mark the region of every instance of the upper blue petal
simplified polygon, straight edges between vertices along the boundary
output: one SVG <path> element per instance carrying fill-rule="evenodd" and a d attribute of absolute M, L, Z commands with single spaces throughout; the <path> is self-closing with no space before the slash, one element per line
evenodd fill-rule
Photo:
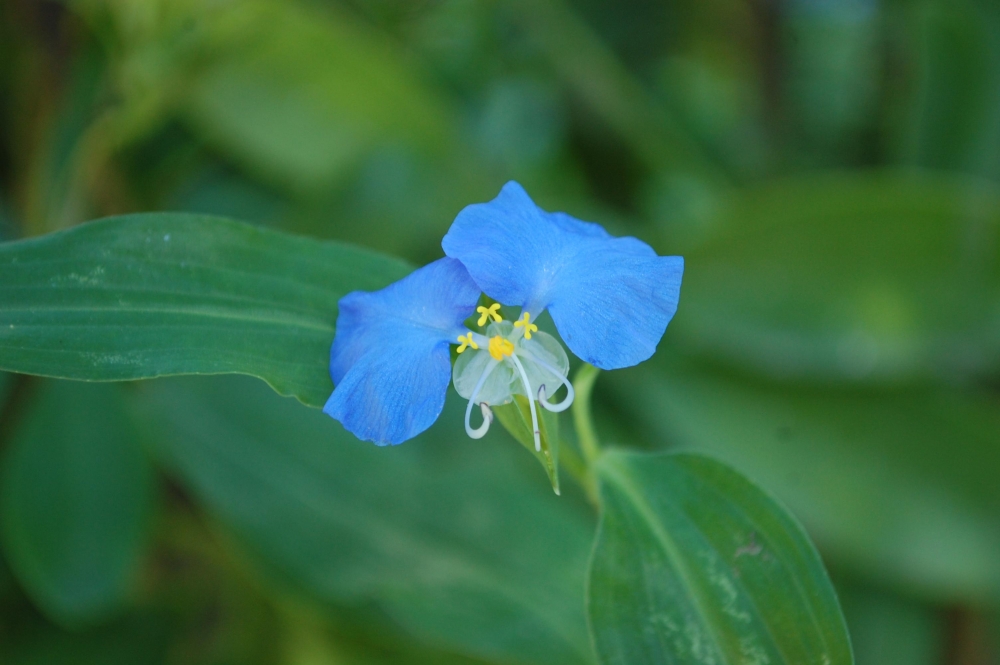
<path fill-rule="evenodd" d="M 331 351 L 330 371 L 336 387 L 323 410 L 338 421 L 358 438 L 383 445 L 400 443 L 426 430 L 438 417 L 443 407 L 451 372 L 448 344 L 466 331 L 462 322 L 474 312 L 480 291 L 460 262 L 445 257 L 415 271 L 403 279 L 377 292 L 353 292 L 340 300 L 336 335 Z"/>
<path fill-rule="evenodd" d="M 492 202 L 470 205 L 460 212 L 441 244 L 446 254 L 461 261 L 484 293 L 506 305 L 520 306 L 535 315 L 548 308 L 563 339 L 578 357 L 606 370 L 632 366 L 650 357 L 677 309 L 683 266 L 682 257 L 659 257 L 650 246 L 635 238 L 613 238 L 600 225 L 584 222 L 563 213 L 549 213 L 537 207 L 520 185 L 509 181 Z"/>

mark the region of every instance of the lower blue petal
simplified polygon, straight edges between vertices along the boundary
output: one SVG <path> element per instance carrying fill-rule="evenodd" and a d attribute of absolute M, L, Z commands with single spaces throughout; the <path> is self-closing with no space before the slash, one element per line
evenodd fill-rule
<path fill-rule="evenodd" d="M 323 409 L 358 437 L 381 445 L 401 443 L 427 429 L 436 419 L 442 409 L 451 372 L 448 345 L 466 330 L 462 322 L 474 312 L 480 291 L 459 261 L 445 257 L 415 271 L 405 278 L 377 292 L 353 292 L 340 300 L 336 336 L 331 349 L 330 371 L 336 388 Z"/>
<path fill-rule="evenodd" d="M 374 442 L 378 445 L 393 445 L 401 443 L 423 432 L 435 422 L 443 408 L 451 373 L 450 355 L 447 341 L 434 339 L 426 335 L 404 335 L 389 348 L 371 350 L 360 357 L 345 374 L 324 407 L 324 412 L 341 422 L 346 429 L 360 439 Z"/>

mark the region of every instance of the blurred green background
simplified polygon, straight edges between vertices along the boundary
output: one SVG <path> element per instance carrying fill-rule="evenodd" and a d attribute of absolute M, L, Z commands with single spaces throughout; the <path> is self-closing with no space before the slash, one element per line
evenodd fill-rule
<path fill-rule="evenodd" d="M 519 180 L 546 210 L 563 210 L 687 259 L 680 308 L 654 359 L 636 368 L 603 374 L 597 385 L 598 428 L 606 442 L 642 449 L 697 449 L 721 457 L 774 493 L 807 527 L 835 579 L 860 665 L 1000 663 L 1000 5 L 986 0 L 84 0 L 1 0 L 0 5 L 0 238 L 30 237 L 115 213 L 158 210 L 206 211 L 306 235 L 349 241 L 421 263 L 441 256 L 440 238 L 463 205 L 492 198 L 509 178 Z M 592 657 L 584 617 L 584 576 L 596 516 L 572 483 L 556 498 L 538 464 L 502 431 L 475 442 L 460 434 L 457 394 L 431 432 L 399 448 L 383 450 L 358 442 L 322 414 L 275 395 L 259 381 L 235 377 L 170 379 L 128 384 L 83 384 L 0 374 L 0 660 L 4 663 L 283 663 L 588 663 Z"/>

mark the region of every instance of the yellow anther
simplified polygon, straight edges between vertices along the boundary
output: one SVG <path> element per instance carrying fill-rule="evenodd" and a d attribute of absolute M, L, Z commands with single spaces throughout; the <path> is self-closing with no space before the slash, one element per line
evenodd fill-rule
<path fill-rule="evenodd" d="M 479 306 L 476 311 L 481 314 L 481 315 L 478 321 L 478 326 L 483 327 L 489 318 L 492 318 L 494 322 L 498 323 L 502 321 L 502 317 L 498 312 L 501 306 L 499 303 L 495 303 L 488 307 L 483 306 Z"/>
<path fill-rule="evenodd" d="M 510 341 L 499 335 L 497 335 L 490 339 L 488 349 L 491 356 L 498 361 L 502 361 L 504 357 L 512 355 L 515 346 Z"/>
<path fill-rule="evenodd" d="M 477 344 L 473 339 L 471 331 L 465 336 L 460 335 L 457 340 L 462 343 L 457 350 L 457 353 L 461 354 L 463 352 L 470 346 L 474 349 L 478 350 L 479 348 Z"/>
<path fill-rule="evenodd" d="M 514 327 L 524 327 L 524 335 L 525 339 L 531 339 L 532 333 L 538 331 L 537 325 L 530 323 L 530 313 L 525 312 L 522 319 L 519 320 L 514 323 Z"/>

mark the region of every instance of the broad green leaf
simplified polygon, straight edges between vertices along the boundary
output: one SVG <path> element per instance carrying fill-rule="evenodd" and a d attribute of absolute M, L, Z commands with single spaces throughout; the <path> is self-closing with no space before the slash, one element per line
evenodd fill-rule
<path fill-rule="evenodd" d="M 852 645 L 858 665 L 935 665 L 945 662 L 948 626 L 945 612 L 931 605 L 884 591 L 853 584 L 838 585 L 838 593 L 851 635 Z"/>
<path fill-rule="evenodd" d="M 980 373 L 1000 365 L 1000 202 L 996 189 L 943 177 L 879 173 L 865 173 L 802 178 L 739 191 L 721 202 L 697 239 L 676 230 L 660 251 L 683 254 L 687 263 L 679 313 L 671 326 L 678 340 L 707 355 L 779 377 L 806 377 L 832 381 L 896 381 L 920 376 Z"/>
<path fill-rule="evenodd" d="M 297 590 L 330 603 L 353 606 L 373 600 L 397 622 L 421 639 L 446 649 L 496 661 L 552 665 L 591 662 L 583 608 L 583 588 L 593 521 L 578 493 L 556 498 L 538 475 L 535 463 L 502 434 L 471 441 L 462 431 L 462 405 L 451 400 L 431 431 L 398 447 L 379 448 L 355 439 L 327 416 L 279 398 L 257 383 L 233 377 L 211 378 L 164 380 L 141 385 L 142 406 L 151 420 L 151 437 L 160 456 L 207 507 L 229 525 L 266 569 Z"/>
<path fill-rule="evenodd" d="M 152 470 L 124 406 L 120 385 L 43 381 L 14 432 L 0 468 L 0 537 L 13 572 L 37 605 L 57 621 L 72 625 L 97 620 L 121 606 L 131 586 L 149 527 L 152 495 Z"/>
<path fill-rule="evenodd" d="M 161 213 L 110 218 L 43 238 L 0 244 L 0 369 L 56 377 L 92 380 L 123 380 L 180 374 L 246 373 L 263 379 L 282 395 L 293 395 L 311 406 L 322 406 L 333 389 L 327 366 L 339 299 L 351 290 L 376 290 L 407 274 L 408 268 L 402 262 L 346 245 L 292 236 L 218 218 L 187 214 Z"/>
<path fill-rule="evenodd" d="M 527 398 L 516 394 L 510 404 L 492 407 L 493 412 L 500 423 L 512 436 L 534 455 L 542 465 L 556 494 L 560 494 L 558 470 L 559 436 L 558 415 L 547 410 L 536 404 L 540 435 L 541 451 L 535 449 L 531 414 Z"/>
<path fill-rule="evenodd" d="M 1000 550 L 1000 532 L 993 517 L 1000 508 L 996 479 L 1000 473 L 1000 418 L 994 400 L 933 388 L 883 390 L 837 389 L 769 383 L 670 358 L 662 353 L 654 362 L 635 370 L 608 374 L 606 382 L 637 436 L 657 443 L 710 453 L 746 472 L 789 505 L 835 564 L 902 585 L 947 601 L 988 603 L 1000 590 L 996 553 Z"/>
<path fill-rule="evenodd" d="M 769 496 L 738 473 L 711 458 L 692 455 L 609 452 L 597 461 L 602 513 L 591 564 L 588 593 L 588 609 L 592 635 L 601 662 L 635 665 L 666 663 L 846 665 L 853 663 L 850 642 L 837 599 L 819 556 L 798 523 Z"/>

